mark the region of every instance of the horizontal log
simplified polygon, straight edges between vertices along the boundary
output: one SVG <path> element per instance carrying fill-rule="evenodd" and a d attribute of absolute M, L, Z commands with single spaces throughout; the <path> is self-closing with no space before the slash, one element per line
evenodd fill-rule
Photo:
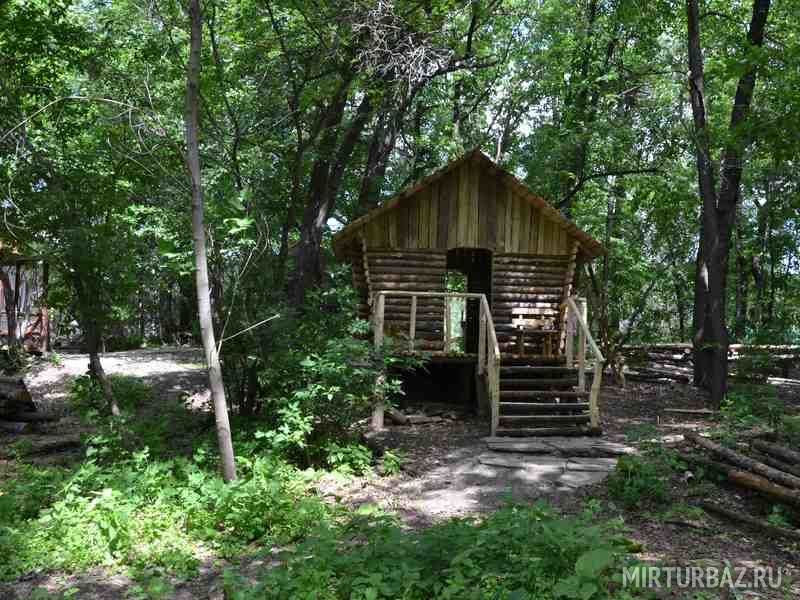
<path fill-rule="evenodd" d="M 724 474 L 730 482 L 755 491 L 779 501 L 796 506 L 800 506 L 800 494 L 797 490 L 779 485 L 762 476 L 735 468 L 729 465 L 694 455 L 680 455 L 686 463 L 692 463 L 717 472 Z"/>
<path fill-rule="evenodd" d="M 377 271 L 370 275 L 371 282 L 375 285 L 381 282 L 424 282 L 430 284 L 429 287 L 444 289 L 444 274 L 439 275 L 419 274 L 388 274 Z"/>
<path fill-rule="evenodd" d="M 512 285 L 508 286 L 505 285 L 501 286 L 494 286 L 493 291 L 496 296 L 505 293 L 528 294 L 550 294 L 558 296 L 560 298 L 563 290 L 563 286 L 552 286 L 550 287 L 538 286 Z"/>
<path fill-rule="evenodd" d="M 420 291 L 423 292 L 437 292 L 442 291 L 442 280 L 438 282 L 391 281 L 373 281 L 371 286 L 373 292 L 385 290 Z"/>
<path fill-rule="evenodd" d="M 4 431 L 9 433 L 20 434 L 26 433 L 31 431 L 32 427 L 30 423 L 22 422 L 7 421 L 0 419 L 0 431 Z"/>
<path fill-rule="evenodd" d="M 493 299 L 500 302 L 507 301 L 532 302 L 546 302 L 544 301 L 560 302 L 562 296 L 558 294 L 548 294 L 544 293 L 538 294 L 516 293 L 502 292 L 504 293 L 493 294 Z"/>
<path fill-rule="evenodd" d="M 413 266 L 426 267 L 437 266 L 446 267 L 446 258 L 433 256 L 429 257 L 418 256 L 420 257 L 385 257 L 368 255 L 368 260 L 369 268 L 372 269 L 374 265 L 381 265 L 397 267 L 402 266 Z"/>
<path fill-rule="evenodd" d="M 565 276 L 567 271 L 566 268 L 552 267 L 544 267 L 528 265 L 515 265 L 503 266 L 495 265 L 493 269 L 493 273 L 498 276 L 511 277 L 523 277 L 528 276 L 532 273 L 554 276 Z"/>
<path fill-rule="evenodd" d="M 787 448 L 778 444 L 768 442 L 761 440 L 754 440 L 751 444 L 755 449 L 768 454 L 795 465 L 800 465 L 800 452 Z"/>
<path fill-rule="evenodd" d="M 387 247 L 374 247 L 366 249 L 369 255 L 388 255 L 392 256 L 397 255 L 433 255 L 445 257 L 448 251 L 444 250 L 425 248 L 404 248 L 400 249 Z"/>
<path fill-rule="evenodd" d="M 493 259 L 497 262 L 506 263 L 529 262 L 567 263 L 571 261 L 571 256 L 567 255 L 553 255 L 531 254 L 521 254 L 503 253 L 501 254 L 495 254 Z"/>
<path fill-rule="evenodd" d="M 702 509 L 709 513 L 751 526 L 760 532 L 765 532 L 772 536 L 778 536 L 797 541 L 800 541 L 800 530 L 793 530 L 773 525 L 765 521 L 757 519 L 745 514 L 733 511 L 716 504 L 706 501 L 702 501 L 698 504 Z"/>
<path fill-rule="evenodd" d="M 380 265 L 371 270 L 371 274 L 394 274 L 398 275 L 409 274 L 415 275 L 413 274 L 439 275 L 444 276 L 447 270 L 443 267 L 440 268 L 428 266 L 422 267 L 401 267 Z"/>
<path fill-rule="evenodd" d="M 790 474 L 800 477 L 800 465 L 797 466 L 784 462 L 769 455 L 757 453 L 755 456 L 758 460 L 771 467 Z"/>
<path fill-rule="evenodd" d="M 706 449 L 734 465 L 788 487 L 800 489 L 800 478 L 790 474 L 778 470 L 728 448 L 726 448 L 707 439 L 692 433 L 686 433 L 684 437 L 688 441 L 696 445 Z"/>
<path fill-rule="evenodd" d="M 19 412 L 21 413 L 5 414 L 0 417 L 5 420 L 17 422 L 51 422 L 61 420 L 61 415 L 49 413 L 33 412 Z"/>
<path fill-rule="evenodd" d="M 497 276 L 493 278 L 493 286 L 496 290 L 496 286 L 520 285 L 524 286 L 529 285 L 537 285 L 563 288 L 564 283 L 564 278 L 533 274 L 527 277 L 511 277 Z"/>

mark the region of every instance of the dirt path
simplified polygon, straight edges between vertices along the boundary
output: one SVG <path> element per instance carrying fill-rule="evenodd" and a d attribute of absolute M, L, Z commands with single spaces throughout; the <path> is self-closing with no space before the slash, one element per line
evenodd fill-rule
<path fill-rule="evenodd" d="M 161 347 L 150 349 L 143 349 L 103 354 L 100 359 L 107 374 L 137 377 L 154 388 L 155 396 L 166 400 L 175 400 L 186 394 L 191 395 L 205 390 L 202 352 L 197 348 Z M 69 386 L 74 379 L 87 371 L 89 359 L 87 354 L 72 353 L 61 355 L 57 363 L 43 361 L 34 366 L 25 378 L 29 390 L 40 411 L 60 411 L 64 409 Z"/>

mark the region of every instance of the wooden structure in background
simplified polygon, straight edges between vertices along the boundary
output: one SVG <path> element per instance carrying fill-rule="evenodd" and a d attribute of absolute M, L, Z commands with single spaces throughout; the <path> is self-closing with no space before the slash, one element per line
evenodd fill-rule
<path fill-rule="evenodd" d="M 47 352 L 50 348 L 50 328 L 49 313 L 46 300 L 49 280 L 49 265 L 40 257 L 21 255 L 0 245 L 0 335 L 5 343 L 12 344 L 19 343 L 27 350 L 33 352 Z"/>
<path fill-rule="evenodd" d="M 462 321 L 464 343 L 461 355 L 476 361 L 478 376 L 483 376 L 494 416 L 492 433 L 514 429 L 514 433 L 565 429 L 557 426 L 589 423 L 595 431 L 599 424 L 589 407 L 578 401 L 590 395 L 585 390 L 586 342 L 602 372 L 602 358 L 586 326 L 586 318 L 571 299 L 579 264 L 603 253 L 603 246 L 478 150 L 454 161 L 336 233 L 332 244 L 338 257 L 352 264 L 354 284 L 360 295 L 359 315 L 372 321 L 377 346 L 386 336 L 405 340 L 411 351 L 429 351 L 434 360 L 453 354 L 454 300 L 467 304 Z M 447 272 L 458 272 L 466 276 L 466 290 L 447 290 Z M 579 332 L 578 367 L 572 366 L 566 354 L 577 351 L 571 335 Z M 547 427 L 504 427 L 513 423 L 519 425 L 543 425 Z M 571 312 L 572 331 L 566 327 Z M 517 369 L 503 372 L 501 365 Z"/>

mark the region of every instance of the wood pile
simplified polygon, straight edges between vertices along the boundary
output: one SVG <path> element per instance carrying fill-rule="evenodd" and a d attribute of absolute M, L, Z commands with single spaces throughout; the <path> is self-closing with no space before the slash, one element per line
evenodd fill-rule
<path fill-rule="evenodd" d="M 458 420 L 464 419 L 466 416 L 464 407 L 460 405 L 450 405 L 442 403 L 428 403 L 420 407 L 409 407 L 402 410 L 391 407 L 386 409 L 386 415 L 389 421 L 394 425 L 416 425 Z"/>
<path fill-rule="evenodd" d="M 721 445 L 695 434 L 686 434 L 685 439 L 698 449 L 705 452 L 701 454 L 683 455 L 682 458 L 689 464 L 706 469 L 723 476 L 728 483 L 745 488 L 773 502 L 780 503 L 796 509 L 800 506 L 800 452 L 784 446 L 757 438 L 752 439 L 748 446 L 748 454 Z M 701 506 L 706 510 L 727 518 L 751 525 L 756 525 L 774 534 L 796 540 L 800 538 L 800 531 L 774 526 L 750 516 L 741 514 L 705 501 Z"/>
<path fill-rule="evenodd" d="M 773 383 L 777 385 L 800 385 L 800 346 L 772 345 L 754 345 L 732 344 L 729 348 L 729 363 L 732 376 L 741 380 Z M 623 347 L 621 352 L 625 363 L 624 375 L 627 380 L 656 383 L 661 382 L 671 382 L 690 383 L 693 376 L 693 353 L 691 344 L 675 343 L 669 344 L 630 345 Z"/>
<path fill-rule="evenodd" d="M 37 412 L 37 409 L 25 384 L 23 379 L 16 377 L 0 377 L 0 430 L 16 433 L 21 433 L 30 428 L 30 424 L 57 420 L 60 418 L 50 414 Z"/>

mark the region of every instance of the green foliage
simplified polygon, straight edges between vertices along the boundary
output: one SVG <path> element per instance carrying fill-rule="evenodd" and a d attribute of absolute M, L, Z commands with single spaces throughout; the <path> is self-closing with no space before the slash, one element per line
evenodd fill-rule
<path fill-rule="evenodd" d="M 373 456 L 370 449 L 360 444 L 353 444 L 341 445 L 335 442 L 329 442 L 325 447 L 326 461 L 329 466 L 335 471 L 345 474 L 363 474 L 370 471 Z"/>
<path fill-rule="evenodd" d="M 0 565 L 0 580 L 12 579 L 34 569 L 78 571 L 95 565 L 122 565 L 135 569 L 160 568 L 183 577 L 194 573 L 204 546 L 223 556 L 236 556 L 248 543 L 280 544 L 299 539 L 319 523 L 333 517 L 332 511 L 309 491 L 314 474 L 301 472 L 277 456 L 258 450 L 256 445 L 238 447 L 239 480 L 226 485 L 218 475 L 217 456 L 204 448 L 215 447 L 211 436 L 193 437 L 197 450 L 192 458 L 176 457 L 169 447 L 182 434 L 186 415 L 163 409 L 149 419 L 102 416 L 97 412 L 98 390 L 88 378 L 78 378 L 70 393 L 71 400 L 94 425 L 96 432 L 87 437 L 84 460 L 72 468 L 55 469 L 20 465 L 13 476 L 0 483 L 0 555 L 11 558 Z M 115 393 L 128 410 L 139 408 L 150 393 L 147 387 L 131 378 L 113 378 Z M 147 445 L 149 441 L 157 442 L 153 453 Z"/>
<path fill-rule="evenodd" d="M 722 429 L 732 432 L 757 425 L 766 425 L 770 427 L 775 427 L 779 425 L 784 412 L 783 404 L 777 398 L 775 387 L 768 385 L 736 385 L 729 390 L 720 410 Z"/>
<path fill-rule="evenodd" d="M 108 412 L 108 407 L 99 384 L 90 375 L 84 375 L 75 379 L 70 388 L 69 397 L 70 406 L 80 415 L 87 419 Z M 121 410 L 129 413 L 141 406 L 149 399 L 150 393 L 149 388 L 135 377 L 115 375 L 108 375 L 113 394 Z"/>
<path fill-rule="evenodd" d="M 512 598 L 542 600 L 559 598 L 592 599 L 612 597 L 613 579 L 628 551 L 617 522 L 598 522 L 596 514 L 588 511 L 577 517 L 561 517 L 544 505 L 503 509 L 483 520 L 457 519 L 416 532 L 407 532 L 389 518 L 371 515 L 358 517 L 337 528 L 322 528 L 296 547 L 283 553 L 284 564 L 269 571 L 255 589 L 229 575 L 227 585 L 229 596 L 236 600 L 271 598 L 280 599 L 312 597 L 330 599 L 415 599 L 448 598 L 453 599 Z"/>
<path fill-rule="evenodd" d="M 795 447 L 800 447 L 800 415 L 796 415 L 792 416 L 786 415 L 781 420 L 779 429 L 783 437 L 785 437 L 788 442 Z"/>
<path fill-rule="evenodd" d="M 655 460 L 649 457 L 637 456 L 623 456 L 619 460 L 615 469 L 608 478 L 608 487 L 611 497 L 621 503 L 625 508 L 630 509 L 652 505 L 666 501 L 669 497 L 667 477 L 668 471 L 663 462 Z"/>
<path fill-rule="evenodd" d="M 406 461 L 406 457 L 405 453 L 399 450 L 394 451 L 390 450 L 386 450 L 383 455 L 382 460 L 382 465 L 383 473 L 390 476 L 398 474 L 402 469 L 403 465 Z"/>

